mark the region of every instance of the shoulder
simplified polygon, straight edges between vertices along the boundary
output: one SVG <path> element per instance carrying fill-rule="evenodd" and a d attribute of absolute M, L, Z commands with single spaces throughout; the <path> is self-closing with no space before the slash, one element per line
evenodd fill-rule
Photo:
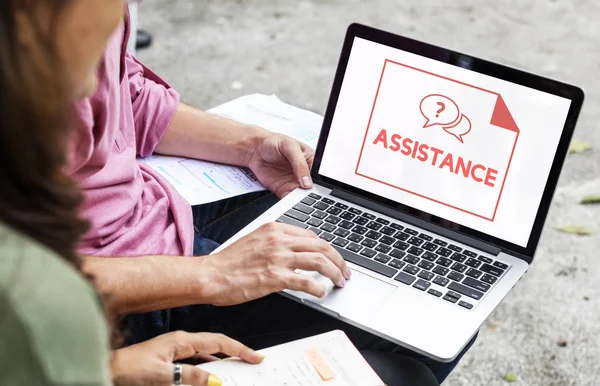
<path fill-rule="evenodd" d="M 108 333 L 100 305 L 92 288 L 74 268 L 51 251 L 25 236 L 20 234 L 0 223 L 0 296 L 3 300 L 3 308 L 12 315 L 12 324 L 19 326 L 15 330 L 19 336 L 9 340 L 24 347 L 5 347 L 5 352 L 28 353 L 38 365 L 40 377 L 54 384 L 109 384 L 108 368 L 110 352 L 108 344 Z M 0 323 L 0 337 L 12 331 L 6 331 Z"/>

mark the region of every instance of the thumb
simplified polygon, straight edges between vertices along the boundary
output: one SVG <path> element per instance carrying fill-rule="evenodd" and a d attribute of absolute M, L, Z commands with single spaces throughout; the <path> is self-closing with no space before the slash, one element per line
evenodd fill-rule
<path fill-rule="evenodd" d="M 312 181 L 310 175 L 310 169 L 304 154 L 300 145 L 298 142 L 290 138 L 286 138 L 282 145 L 282 152 L 284 156 L 289 162 L 291 165 L 295 178 L 300 186 L 307 189 L 312 187 Z"/>
<path fill-rule="evenodd" d="M 197 367 L 190 365 L 182 365 L 182 384 L 192 386 L 221 386 L 223 383 L 222 379 L 203 370 Z"/>

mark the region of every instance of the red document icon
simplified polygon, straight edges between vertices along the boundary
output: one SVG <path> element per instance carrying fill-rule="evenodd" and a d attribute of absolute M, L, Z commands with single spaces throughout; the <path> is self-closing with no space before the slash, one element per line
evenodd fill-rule
<path fill-rule="evenodd" d="M 506 182 L 510 180 L 509 173 L 519 135 L 519 129 L 500 94 L 486 88 L 487 78 L 478 77 L 480 84 L 471 84 L 386 59 L 384 64 L 376 96 L 355 171 L 356 175 L 375 181 L 381 184 L 410 194 L 408 200 L 401 200 L 411 206 L 422 207 L 418 201 L 424 199 L 493 222 L 496 216 Z"/>

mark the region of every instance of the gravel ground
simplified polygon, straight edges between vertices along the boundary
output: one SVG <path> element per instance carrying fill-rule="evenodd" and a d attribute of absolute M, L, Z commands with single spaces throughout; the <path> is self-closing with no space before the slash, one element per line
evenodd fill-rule
<path fill-rule="evenodd" d="M 585 194 L 600 193 L 600 135 L 596 122 L 600 117 L 600 62 L 595 50 L 600 38 L 600 2 L 589 0 L 518 1 L 514 0 L 418 0 L 391 1 L 325 0 L 321 1 L 245 0 L 144 0 L 140 9 L 141 25 L 153 33 L 156 41 L 152 49 L 140 52 L 139 57 L 165 77 L 181 92 L 184 101 L 206 109 L 249 92 L 274 93 L 289 103 L 321 113 L 326 105 L 345 29 L 349 23 L 356 21 L 579 85 L 585 89 L 587 98 L 575 137 L 593 143 L 597 149 L 568 157 L 534 263 L 530 271 L 482 328 L 478 341 L 444 385 L 504 385 L 504 374 L 511 372 L 516 375 L 515 385 L 600 385 L 600 326 L 600 282 L 599 235 L 584 237 L 559 233 L 555 227 L 566 225 L 585 225 L 600 231 L 600 206 L 582 206 L 577 203 Z M 567 346 L 558 346 L 563 339 Z"/>

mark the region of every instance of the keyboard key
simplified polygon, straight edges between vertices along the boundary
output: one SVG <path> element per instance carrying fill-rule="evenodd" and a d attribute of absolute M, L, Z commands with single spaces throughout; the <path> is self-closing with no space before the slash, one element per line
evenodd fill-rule
<path fill-rule="evenodd" d="M 350 233 L 351 232 L 347 230 L 342 228 L 338 228 L 334 233 L 334 235 L 342 237 L 345 237 L 349 235 Z"/>
<path fill-rule="evenodd" d="M 347 238 L 351 241 L 357 243 L 361 242 L 362 241 L 364 237 L 359 235 L 355 233 L 351 233 Z"/>
<path fill-rule="evenodd" d="M 463 273 L 467 270 L 468 267 L 466 265 L 456 262 L 458 263 L 454 263 L 451 267 L 451 269 L 458 272 Z"/>
<path fill-rule="evenodd" d="M 368 229 L 376 230 L 376 231 L 380 229 L 383 225 L 379 223 L 372 221 L 366 225 Z"/>
<path fill-rule="evenodd" d="M 426 271 L 422 270 L 418 275 L 419 278 L 429 281 L 435 276 L 433 273 Z"/>
<path fill-rule="evenodd" d="M 402 241 L 398 241 L 392 246 L 395 248 L 403 250 L 409 249 L 408 248 L 410 245 Z"/>
<path fill-rule="evenodd" d="M 400 269 L 405 265 L 405 263 L 397 259 L 393 259 L 388 265 L 395 268 Z"/>
<path fill-rule="evenodd" d="M 314 205 L 314 208 L 324 211 L 325 210 L 330 207 L 326 204 L 325 203 L 320 201 Z"/>
<path fill-rule="evenodd" d="M 323 232 L 319 237 L 322 239 L 326 240 L 327 242 L 331 242 L 335 237 L 335 236 L 329 233 Z"/>
<path fill-rule="evenodd" d="M 390 223 L 390 221 L 382 218 L 377 218 L 376 220 L 377 222 L 382 224 L 385 225 L 389 225 Z"/>
<path fill-rule="evenodd" d="M 314 199 L 319 200 L 322 198 L 322 197 L 314 193 L 311 193 L 307 196 L 312 198 Z"/>
<path fill-rule="evenodd" d="M 409 239 L 411 237 L 408 234 L 400 231 L 398 231 L 393 237 L 396 239 L 403 241 L 405 241 Z"/>
<path fill-rule="evenodd" d="M 467 277 L 468 276 L 477 279 L 483 274 L 482 272 L 476 269 L 472 268 L 466 272 Z"/>
<path fill-rule="evenodd" d="M 464 285 L 471 287 L 483 292 L 487 292 L 491 287 L 489 284 L 481 282 L 477 280 L 467 277 L 463 282 Z"/>
<path fill-rule="evenodd" d="M 492 264 L 493 260 L 490 258 L 486 257 L 482 255 L 481 254 L 478 258 L 478 260 L 480 260 L 486 263 L 491 264 Z"/>
<path fill-rule="evenodd" d="M 341 248 L 337 246 L 333 246 L 342 256 L 345 260 L 351 262 L 360 266 L 378 273 L 390 278 L 395 275 L 398 271 L 395 269 L 359 255 L 350 251 L 346 249 Z"/>
<path fill-rule="evenodd" d="M 418 257 L 408 254 L 404 259 L 405 262 L 416 265 L 420 260 Z"/>
<path fill-rule="evenodd" d="M 472 309 L 473 307 L 473 305 L 464 301 L 461 301 L 457 304 L 460 304 L 458 305 L 467 309 Z"/>
<path fill-rule="evenodd" d="M 413 254 L 417 256 L 420 256 L 424 251 L 423 249 L 413 246 L 409 248 L 407 252 Z"/>
<path fill-rule="evenodd" d="M 426 242 L 426 243 L 422 245 L 422 248 L 426 250 L 431 252 L 435 251 L 438 247 L 437 245 L 430 242 Z"/>
<path fill-rule="evenodd" d="M 435 265 L 437 266 L 433 269 L 433 272 L 439 275 L 445 276 L 450 271 L 449 269 L 439 265 Z"/>
<path fill-rule="evenodd" d="M 422 260 L 418 265 L 418 267 L 428 270 L 431 270 L 435 265 L 434 263 L 424 260 Z"/>
<path fill-rule="evenodd" d="M 382 235 L 381 233 L 374 231 L 368 231 L 365 236 L 368 238 L 375 240 L 378 240 Z"/>
<path fill-rule="evenodd" d="M 356 215 L 359 215 L 363 212 L 355 208 L 353 208 L 352 207 L 348 209 L 348 211 Z"/>
<path fill-rule="evenodd" d="M 504 270 L 506 270 L 508 267 L 508 265 L 498 261 L 496 261 L 492 264 L 495 266 Z"/>
<path fill-rule="evenodd" d="M 351 243 L 351 244 L 347 246 L 347 249 L 353 252 L 359 252 L 363 247 L 360 245 L 355 243 Z"/>
<path fill-rule="evenodd" d="M 448 257 L 452 255 L 452 250 L 445 248 L 441 247 L 435 252 L 438 254 L 444 257 Z"/>
<path fill-rule="evenodd" d="M 447 242 L 439 239 L 435 239 L 433 242 L 433 243 L 443 247 L 445 247 L 449 244 Z"/>
<path fill-rule="evenodd" d="M 426 252 L 421 256 L 424 260 L 425 259 L 432 262 L 436 260 L 437 259 L 437 255 L 431 252 Z"/>
<path fill-rule="evenodd" d="M 461 252 L 462 250 L 462 248 L 453 244 L 451 244 L 448 246 L 448 250 L 449 249 L 456 252 Z"/>
<path fill-rule="evenodd" d="M 301 222 L 306 222 L 310 217 L 307 215 L 303 213 L 299 212 L 295 210 L 290 209 L 284 214 L 287 216 Z"/>
<path fill-rule="evenodd" d="M 451 257 L 452 260 L 459 262 L 461 262 L 461 263 L 465 261 L 467 257 L 461 254 L 462 253 L 455 252 Z"/>
<path fill-rule="evenodd" d="M 320 227 L 323 223 L 323 221 L 316 218 L 312 218 L 308 220 L 307 224 L 308 224 L 314 227 Z"/>
<path fill-rule="evenodd" d="M 482 263 L 481 261 L 477 260 L 474 258 L 470 258 L 464 263 L 467 265 L 474 268 L 478 268 Z"/>
<path fill-rule="evenodd" d="M 384 254 L 380 253 L 373 259 L 384 264 L 387 264 L 391 259 L 392 258 Z"/>
<path fill-rule="evenodd" d="M 408 264 L 407 265 L 403 270 L 403 271 L 413 275 L 415 275 L 419 272 L 419 268 L 416 267 L 412 265 Z"/>
<path fill-rule="evenodd" d="M 319 211 L 317 211 L 313 213 L 312 216 L 318 219 L 323 219 L 327 217 L 327 214 L 325 212 Z"/>
<path fill-rule="evenodd" d="M 348 205 L 341 203 L 336 203 L 335 206 L 336 207 L 341 209 L 344 210 L 348 209 Z"/>
<path fill-rule="evenodd" d="M 351 222 L 346 220 L 342 220 L 338 225 L 338 226 L 343 228 L 346 229 L 350 229 L 355 225 Z"/>
<path fill-rule="evenodd" d="M 369 213 L 366 213 L 366 212 L 362 214 L 362 217 L 364 217 L 370 220 L 375 220 L 376 218 L 376 216 Z"/>
<path fill-rule="evenodd" d="M 487 274 L 486 274 L 480 279 L 483 281 L 489 284 L 493 284 L 497 281 L 497 277 Z"/>
<path fill-rule="evenodd" d="M 361 235 L 364 235 L 368 230 L 368 229 L 362 226 L 358 225 L 356 225 L 352 230 L 352 231 Z"/>
<path fill-rule="evenodd" d="M 392 245 L 395 241 L 396 240 L 391 237 L 387 236 L 383 236 L 379 241 L 387 245 Z"/>
<path fill-rule="evenodd" d="M 399 272 L 397 276 L 393 279 L 395 280 L 403 283 L 409 285 L 411 285 L 416 279 L 415 277 L 410 275 L 403 272 Z"/>
<path fill-rule="evenodd" d="M 293 208 L 294 209 L 297 211 L 307 214 L 310 214 L 315 211 L 315 209 L 301 203 L 297 203 Z"/>
<path fill-rule="evenodd" d="M 340 214 L 339 217 L 345 220 L 353 220 L 356 216 L 356 215 L 346 211 Z"/>
<path fill-rule="evenodd" d="M 374 248 L 377 244 L 377 242 L 373 240 L 369 239 L 364 239 L 361 244 L 361 245 L 365 246 L 369 248 Z"/>
<path fill-rule="evenodd" d="M 389 255 L 395 258 L 399 259 L 403 258 L 406 254 L 406 253 L 397 249 L 393 249 L 392 252 L 389 253 Z"/>
<path fill-rule="evenodd" d="M 340 218 L 333 215 L 329 215 L 325 220 L 327 222 L 333 224 L 338 224 L 341 220 Z"/>
<path fill-rule="evenodd" d="M 356 217 L 352 222 L 362 226 L 368 223 L 369 220 L 364 217 Z"/>
<path fill-rule="evenodd" d="M 328 223 L 324 223 L 320 228 L 327 232 L 333 232 L 336 228 L 335 226 Z"/>
<path fill-rule="evenodd" d="M 317 201 L 314 199 L 309 197 L 305 197 L 301 202 L 302 203 L 309 206 L 311 206 Z"/>
<path fill-rule="evenodd" d="M 474 289 L 461 284 L 456 282 L 453 282 L 449 284 L 448 288 L 461 294 L 472 298 L 478 300 L 483 296 L 483 293 Z"/>
<path fill-rule="evenodd" d="M 333 241 L 334 246 L 335 245 L 337 245 L 341 247 L 345 247 L 351 242 L 347 240 L 339 237 Z"/>
<path fill-rule="evenodd" d="M 286 216 L 281 216 L 280 218 L 275 221 L 279 223 L 284 223 L 286 224 L 296 226 L 305 229 L 309 228 L 309 225 L 302 223 Z"/>
<path fill-rule="evenodd" d="M 474 258 L 478 256 L 478 254 L 472 251 L 466 250 L 465 249 L 462 253 L 467 256 L 469 257 L 473 257 Z"/>
<path fill-rule="evenodd" d="M 447 295 L 455 298 L 459 299 L 461 298 L 461 294 L 453 291 L 448 290 Z"/>
<path fill-rule="evenodd" d="M 419 233 L 419 232 L 413 229 L 406 227 L 408 228 L 405 228 L 404 232 L 414 236 L 414 235 L 418 235 Z"/>
<path fill-rule="evenodd" d="M 412 245 L 419 246 L 421 246 L 424 242 L 425 241 L 417 237 L 412 236 L 407 242 Z"/>
<path fill-rule="evenodd" d="M 443 298 L 443 299 L 448 301 L 452 303 L 456 303 L 458 300 L 458 298 L 455 298 L 448 295 L 445 295 Z"/>
<path fill-rule="evenodd" d="M 452 260 L 442 257 L 440 257 L 436 262 L 436 263 L 445 267 L 448 267 L 453 263 Z"/>
<path fill-rule="evenodd" d="M 504 271 L 497 267 L 487 264 L 483 264 L 482 268 L 481 266 L 480 269 L 480 270 L 486 273 L 488 273 L 498 277 L 501 276 Z"/>
<path fill-rule="evenodd" d="M 334 207 L 331 207 L 325 211 L 328 213 L 333 215 L 337 215 L 336 216 L 342 212 L 342 210 L 338 208 Z"/>
<path fill-rule="evenodd" d="M 383 244 L 379 243 L 375 249 L 377 251 L 385 254 L 391 251 L 392 249 L 393 248 L 387 245 Z"/>
<path fill-rule="evenodd" d="M 430 289 L 426 292 L 432 295 L 437 297 L 441 297 L 442 296 L 442 292 L 438 291 L 434 289 Z"/>
<path fill-rule="evenodd" d="M 454 281 L 461 281 L 464 277 L 464 275 L 460 273 L 453 271 L 446 277 Z"/>
<path fill-rule="evenodd" d="M 314 227 L 310 227 L 309 230 L 313 232 L 317 235 L 320 235 L 323 231 L 319 229 Z"/>
<path fill-rule="evenodd" d="M 441 276 L 437 276 L 433 281 L 433 283 L 438 285 L 442 287 L 444 287 L 448 284 L 450 280 L 446 278 Z"/>
<path fill-rule="evenodd" d="M 428 241 L 432 241 L 433 239 L 433 237 L 429 235 L 422 233 L 420 234 L 419 235 L 420 238 L 425 240 Z"/>
<path fill-rule="evenodd" d="M 332 205 L 336 202 L 335 201 L 331 199 L 327 198 L 322 198 L 322 200 L 321 201 L 327 204 Z"/>
<path fill-rule="evenodd" d="M 396 232 L 396 230 L 395 229 L 388 226 L 384 227 L 379 231 L 385 235 L 390 236 L 394 235 Z"/>
<path fill-rule="evenodd" d="M 365 248 L 360 253 L 360 254 L 369 258 L 375 257 L 374 256 L 378 253 L 371 249 Z"/>
<path fill-rule="evenodd" d="M 427 290 L 431 284 L 428 282 L 424 280 L 418 280 L 413 286 L 413 287 L 423 291 Z"/>
<path fill-rule="evenodd" d="M 390 223 L 390 227 L 397 230 L 403 230 L 404 228 L 404 227 L 396 223 L 392 223 L 391 225 Z"/>

